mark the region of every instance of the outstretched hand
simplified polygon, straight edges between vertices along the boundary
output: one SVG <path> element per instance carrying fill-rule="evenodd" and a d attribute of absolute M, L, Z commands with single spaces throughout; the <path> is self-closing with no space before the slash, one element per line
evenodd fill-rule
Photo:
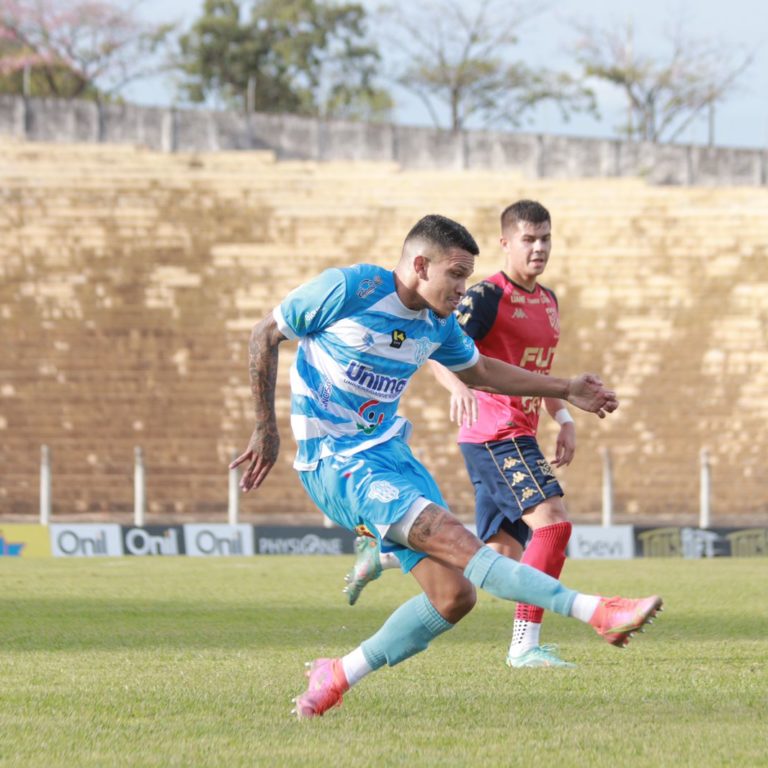
<path fill-rule="evenodd" d="M 576 445 L 575 428 L 573 422 L 568 422 L 561 426 L 556 442 L 556 450 L 554 459 L 550 462 L 551 466 L 558 467 L 568 466 L 574 458 Z"/>
<path fill-rule="evenodd" d="M 477 421 L 478 415 L 477 399 L 474 391 L 467 387 L 456 378 L 456 385 L 451 394 L 449 419 L 460 426 L 470 427 Z"/>
<path fill-rule="evenodd" d="M 594 374 L 582 374 L 581 376 L 571 379 L 569 383 L 568 402 L 585 411 L 595 413 L 600 419 L 618 408 L 619 403 L 615 392 L 606 388 L 600 378 Z"/>
<path fill-rule="evenodd" d="M 276 429 L 268 431 L 258 427 L 253 432 L 246 451 L 230 463 L 229 469 L 234 469 L 247 462 L 246 467 L 239 484 L 244 493 L 260 486 L 276 462 L 279 451 L 279 438 Z"/>

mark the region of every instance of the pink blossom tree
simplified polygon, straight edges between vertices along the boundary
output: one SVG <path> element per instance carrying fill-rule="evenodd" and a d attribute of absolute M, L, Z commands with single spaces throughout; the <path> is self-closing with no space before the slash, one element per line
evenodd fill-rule
<path fill-rule="evenodd" d="M 20 93 L 23 89 L 32 95 L 72 98 L 110 98 L 130 82 L 160 71 L 163 67 L 159 56 L 174 25 L 148 25 L 137 18 L 134 5 L 130 7 L 106 0 L 3 0 L 0 6 L 0 91 Z M 26 89 L 23 84 L 25 72 L 28 78 Z"/>

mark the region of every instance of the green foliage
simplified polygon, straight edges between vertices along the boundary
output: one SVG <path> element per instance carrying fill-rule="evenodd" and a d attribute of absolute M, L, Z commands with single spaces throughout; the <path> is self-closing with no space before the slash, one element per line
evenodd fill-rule
<path fill-rule="evenodd" d="M 395 668 L 380 670 L 347 694 L 343 706 L 314 721 L 297 722 L 289 716 L 290 699 L 303 689 L 302 664 L 315 656 L 344 654 L 376 629 L 399 603 L 417 591 L 414 580 L 391 571 L 369 587 L 353 609 L 340 592 L 349 557 L 285 557 L 237 558 L 125 558 L 94 560 L 0 560 L 0 668 L 4 677 L 0 699 L 0 766 L 301 766 L 519 766 L 546 765 L 611 767 L 628 765 L 767 766 L 763 724 L 768 701 L 765 583 L 768 578 L 768 559 L 576 561 L 566 564 L 565 582 L 588 592 L 663 593 L 668 609 L 624 651 L 603 644 L 587 626 L 556 616 L 546 616 L 542 639 L 559 644 L 563 657 L 577 662 L 577 670 L 508 670 L 503 663 L 512 623 L 512 605 L 482 594 L 474 612 L 424 653 Z"/>
<path fill-rule="evenodd" d="M 23 68 L 0 74 L 0 94 L 22 95 L 26 91 L 27 96 L 40 98 L 53 97 L 69 99 L 75 98 L 92 100 L 98 97 L 100 93 L 97 87 L 86 80 L 75 71 L 63 64 L 55 65 L 49 64 L 44 66 L 34 65 L 30 67 L 26 76 Z M 14 55 L 14 51 L 9 51 L 10 46 L 4 46 L 0 44 L 0 58 Z M 25 77 L 29 78 L 25 86 Z"/>
<path fill-rule="evenodd" d="M 183 87 L 191 101 L 203 101 L 217 95 L 230 105 L 243 108 L 247 105 L 250 80 L 252 109 L 265 112 L 285 112 L 333 117 L 381 118 L 392 107 L 389 95 L 374 85 L 379 56 L 376 47 L 366 41 L 365 12 L 361 5 L 354 3 L 338 4 L 316 0 L 255 0 L 248 15 L 239 0 L 206 0 L 202 16 L 180 40 L 180 67 L 186 77 Z"/>

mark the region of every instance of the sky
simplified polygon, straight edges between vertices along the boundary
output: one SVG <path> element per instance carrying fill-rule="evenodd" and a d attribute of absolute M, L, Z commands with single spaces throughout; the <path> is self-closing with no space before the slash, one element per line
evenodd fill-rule
<path fill-rule="evenodd" d="M 563 71 L 574 64 L 565 47 L 575 38 L 569 23 L 574 19 L 590 21 L 596 25 L 622 25 L 632 20 L 638 52 L 661 57 L 667 51 L 663 33 L 680 17 L 686 20 L 685 37 L 724 42 L 732 50 L 754 52 L 754 61 L 740 78 L 731 95 L 716 108 L 715 143 L 721 146 L 767 148 L 768 144 L 768 3 L 750 0 L 550 0 L 550 10 L 526 23 L 520 30 L 516 56 L 532 66 L 540 65 Z M 519 128 L 526 131 L 582 136 L 607 137 L 616 135 L 615 127 L 621 122 L 624 111 L 623 97 L 610 86 L 605 85 L 596 90 L 603 120 L 576 115 L 567 124 L 562 121 L 555 109 L 545 107 L 538 110 L 533 121 Z M 175 21 L 187 29 L 201 13 L 203 0 L 147 0 L 139 8 L 139 14 L 152 23 Z M 148 105 L 168 105 L 178 100 L 174 83 L 166 76 L 135 83 L 122 94 L 129 100 Z M 392 118 L 397 124 L 432 125 L 429 115 L 421 104 L 407 92 L 390 87 L 398 104 Z M 705 144 L 709 135 L 706 120 L 703 116 L 680 137 L 680 142 Z M 376 0 L 363 0 L 363 4 L 370 7 Z M 395 4 L 404 0 L 389 0 Z"/>

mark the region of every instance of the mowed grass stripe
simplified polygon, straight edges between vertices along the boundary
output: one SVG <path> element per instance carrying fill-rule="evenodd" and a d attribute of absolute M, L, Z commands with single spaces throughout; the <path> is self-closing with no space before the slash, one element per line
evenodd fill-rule
<path fill-rule="evenodd" d="M 0 766 L 381 766 L 424 765 L 479 766 L 768 765 L 768 599 L 768 559 L 660 560 L 567 563 L 563 580 L 582 591 L 637 595 L 660 592 L 667 607 L 653 626 L 623 651 L 604 644 L 587 625 L 547 615 L 542 640 L 559 644 L 563 657 L 578 663 L 577 670 L 508 670 L 503 663 L 512 622 L 513 606 L 483 594 L 474 612 L 419 657 L 371 676 L 350 692 L 341 708 L 313 721 L 297 722 L 289 716 L 291 698 L 303 689 L 302 663 L 316 656 L 343 654 L 373 632 L 398 604 L 417 591 L 414 580 L 391 571 L 366 589 L 355 608 L 347 606 L 341 591 L 349 557 L 262 557 L 207 560 L 183 557 L 88 560 L 0 560 Z"/>

